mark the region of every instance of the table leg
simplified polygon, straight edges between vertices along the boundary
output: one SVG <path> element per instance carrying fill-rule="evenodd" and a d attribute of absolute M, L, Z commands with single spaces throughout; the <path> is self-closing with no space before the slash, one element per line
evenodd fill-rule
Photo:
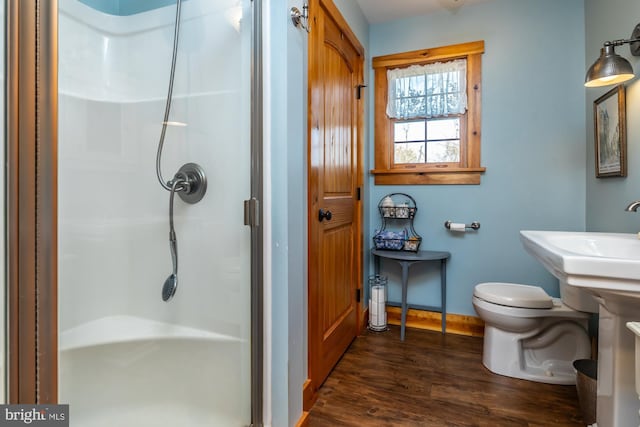
<path fill-rule="evenodd" d="M 374 274 L 378 275 L 380 272 L 380 257 L 375 255 L 373 256 L 374 260 Z"/>
<path fill-rule="evenodd" d="M 409 262 L 404 261 L 400 261 L 402 268 L 402 302 L 401 325 L 401 341 L 404 341 L 405 335 L 405 330 L 407 311 L 407 300 L 408 278 Z"/>
<path fill-rule="evenodd" d="M 446 328 L 446 259 L 442 259 L 441 262 L 441 313 L 442 317 L 441 322 L 441 330 L 444 335 Z"/>

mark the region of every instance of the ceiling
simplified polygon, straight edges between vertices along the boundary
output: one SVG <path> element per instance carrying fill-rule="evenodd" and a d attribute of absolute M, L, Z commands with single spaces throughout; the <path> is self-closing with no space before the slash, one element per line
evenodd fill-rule
<path fill-rule="evenodd" d="M 490 1 L 492 0 L 355 0 L 359 5 L 369 23 L 373 24 L 405 18 L 417 15 L 422 15 L 447 10 L 452 13 L 456 13 L 461 8 L 468 5 L 481 3 Z"/>

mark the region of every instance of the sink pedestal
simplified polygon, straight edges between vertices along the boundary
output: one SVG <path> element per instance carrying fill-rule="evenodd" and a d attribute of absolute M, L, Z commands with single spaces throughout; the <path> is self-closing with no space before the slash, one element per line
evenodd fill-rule
<path fill-rule="evenodd" d="M 634 357 L 635 336 L 626 326 L 627 321 L 640 321 L 640 312 L 636 304 L 634 308 L 634 314 L 620 306 L 615 307 L 616 314 L 611 312 L 611 308 L 601 303 L 600 305 L 598 355 L 597 402 L 597 427 L 625 427 L 639 425 L 640 421 L 638 414 L 640 407 L 640 403 L 635 388 L 635 361 Z"/>

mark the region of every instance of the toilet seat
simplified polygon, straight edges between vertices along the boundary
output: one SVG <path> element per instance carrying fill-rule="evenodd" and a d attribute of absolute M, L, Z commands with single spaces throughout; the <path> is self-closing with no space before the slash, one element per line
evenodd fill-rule
<path fill-rule="evenodd" d="M 554 307 L 554 300 L 542 288 L 535 286 L 507 283 L 490 282 L 477 285 L 474 290 L 474 296 L 490 303 L 496 304 L 508 307 L 532 309 L 550 309 Z"/>
<path fill-rule="evenodd" d="M 507 316 L 513 318 L 557 318 L 584 319 L 588 318 L 590 314 L 574 310 L 567 306 L 558 298 L 552 298 L 552 308 L 544 309 L 536 309 L 515 307 L 493 303 L 473 295 L 472 302 L 475 307 L 476 311 L 481 310 L 491 313 L 495 316 Z"/>

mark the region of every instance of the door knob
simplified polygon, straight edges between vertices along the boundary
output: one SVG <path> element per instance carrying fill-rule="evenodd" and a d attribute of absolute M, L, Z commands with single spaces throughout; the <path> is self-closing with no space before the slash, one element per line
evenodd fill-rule
<path fill-rule="evenodd" d="M 325 218 L 328 221 L 332 219 L 332 214 L 330 210 L 328 210 L 320 209 L 319 211 L 318 218 L 321 223 Z"/>

